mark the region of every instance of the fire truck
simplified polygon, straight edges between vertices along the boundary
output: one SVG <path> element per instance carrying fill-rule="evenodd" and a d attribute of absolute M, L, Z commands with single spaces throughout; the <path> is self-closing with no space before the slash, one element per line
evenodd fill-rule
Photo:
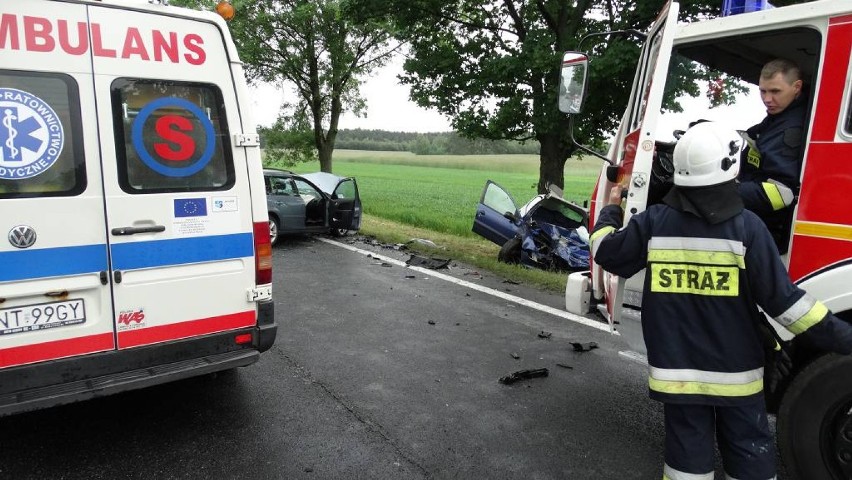
<path fill-rule="evenodd" d="M 223 17 L 145 0 L 30 0 L 0 2 L 0 416 L 42 408 L 249 365 L 273 345 L 277 330 L 272 303 L 272 255 L 260 151 L 242 64 Z"/>
<path fill-rule="evenodd" d="M 641 51 L 629 101 L 612 142 L 590 200 L 590 225 L 594 224 L 612 186 L 619 183 L 628 185 L 624 222 L 657 201 L 671 184 L 673 142 L 661 140 L 673 132 L 661 132 L 663 100 L 669 84 L 683 67 L 718 73 L 719 78 L 757 86 L 762 65 L 775 58 L 787 58 L 800 65 L 808 100 L 800 190 L 789 231 L 788 250 L 782 257 L 792 280 L 845 320 L 852 321 L 852 209 L 848 197 L 852 188 L 852 1 L 825 0 L 777 8 L 763 9 L 689 23 L 677 23 L 679 4 L 669 1 L 649 30 Z M 789 475 L 795 479 L 852 479 L 852 359 L 816 351 L 797 338 L 785 337 L 793 362 L 793 370 L 766 398 L 771 412 L 776 413 L 779 449 Z M 566 288 L 566 308 L 574 313 L 600 312 L 636 352 L 644 352 L 640 320 L 644 274 L 625 279 L 610 275 L 592 262 L 590 271 L 570 274 Z M 581 112 L 589 59 L 583 52 L 567 52 L 563 59 L 559 101 L 561 111 L 575 115 Z M 730 125 L 743 131 L 752 125 Z"/>

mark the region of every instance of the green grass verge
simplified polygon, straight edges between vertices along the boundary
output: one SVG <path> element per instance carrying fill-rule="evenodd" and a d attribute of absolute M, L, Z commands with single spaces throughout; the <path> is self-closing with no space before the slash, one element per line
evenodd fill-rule
<path fill-rule="evenodd" d="M 553 291 L 564 291 L 566 275 L 504 264 L 496 260 L 499 247 L 473 233 L 471 229 L 476 207 L 487 179 L 493 180 L 509 192 L 520 207 L 535 196 L 539 172 L 539 157 L 535 155 L 496 155 L 466 156 L 452 155 L 420 156 L 405 152 L 387 152 L 335 150 L 333 168 L 335 174 L 357 178 L 364 215 L 361 232 L 385 243 L 403 243 L 415 238 L 429 239 L 439 245 L 440 249 L 435 251 L 418 244 L 411 247 L 420 252 L 450 258 L 500 275 L 507 279 L 534 285 Z M 580 204 L 587 200 L 602 165 L 598 159 L 569 159 L 565 167 L 565 198 Z M 303 173 L 319 171 L 318 163 L 314 162 L 284 168 Z"/>
<path fill-rule="evenodd" d="M 480 237 L 461 237 L 399 223 L 369 215 L 364 215 L 360 233 L 374 238 L 383 243 L 392 244 L 406 243 L 413 239 L 425 239 L 436 243 L 436 248 L 414 242 L 408 244 L 410 250 L 421 254 L 450 259 L 485 270 L 509 280 L 555 292 L 564 292 L 567 278 L 567 273 L 554 272 L 532 269 L 518 265 L 511 265 L 497 261 L 498 246 Z"/>

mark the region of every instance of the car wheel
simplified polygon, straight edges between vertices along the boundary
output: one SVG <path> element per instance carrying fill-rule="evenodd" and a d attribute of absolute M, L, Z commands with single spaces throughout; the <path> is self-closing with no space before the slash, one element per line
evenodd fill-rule
<path fill-rule="evenodd" d="M 792 479 L 809 480 L 838 480 L 852 478 L 852 381 L 852 356 L 826 355 L 819 358 L 800 371 L 792 381 L 782 400 L 777 419 L 778 443 L 787 472 Z"/>
<path fill-rule="evenodd" d="M 341 237 L 347 235 L 349 231 L 348 229 L 340 228 L 331 228 L 329 233 L 333 236 L 337 237 Z"/>
<path fill-rule="evenodd" d="M 498 254 L 498 260 L 505 263 L 514 264 L 520 263 L 521 257 L 521 237 L 514 237 L 506 242 L 501 248 Z"/>
<path fill-rule="evenodd" d="M 270 216 L 269 220 L 269 224 L 270 242 L 273 247 L 278 243 L 280 234 L 280 226 L 279 221 L 277 218 Z"/>

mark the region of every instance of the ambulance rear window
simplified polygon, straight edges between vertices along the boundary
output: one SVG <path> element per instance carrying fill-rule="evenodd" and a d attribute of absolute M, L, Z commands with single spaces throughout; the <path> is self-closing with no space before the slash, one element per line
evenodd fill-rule
<path fill-rule="evenodd" d="M 15 198 L 77 195 L 86 189 L 85 158 L 82 149 L 82 140 L 79 99 L 76 82 L 69 75 L 5 70 L 0 70 L 0 198 Z"/>
<path fill-rule="evenodd" d="M 221 91 L 214 85 L 181 82 L 132 79 L 116 79 L 112 85 L 112 103 L 115 131 L 119 184 L 124 192 L 141 194 L 152 193 L 227 190 L 235 184 L 234 166 L 230 151 L 230 141 Z"/>

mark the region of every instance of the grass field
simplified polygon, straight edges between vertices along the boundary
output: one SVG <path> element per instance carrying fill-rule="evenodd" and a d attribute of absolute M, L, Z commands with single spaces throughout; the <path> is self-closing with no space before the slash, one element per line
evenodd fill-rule
<path fill-rule="evenodd" d="M 531 155 L 447 156 L 419 156 L 406 152 L 384 152 L 335 150 L 333 168 L 336 175 L 356 177 L 358 183 L 364 214 L 360 233 L 372 236 L 385 243 L 404 243 L 414 238 L 430 239 L 439 246 L 433 249 L 416 243 L 411 246 L 413 250 L 437 256 L 448 257 L 495 273 L 507 279 L 534 285 L 553 291 L 564 291 L 566 280 L 565 273 L 549 272 L 500 263 L 495 259 L 500 247 L 474 234 L 471 230 L 475 209 L 486 181 L 490 179 L 501 185 L 522 205 L 535 196 L 538 177 L 539 157 Z M 571 160 L 565 165 L 565 198 L 582 204 L 588 197 L 600 171 L 600 160 Z M 302 173 L 319 171 L 318 163 L 314 162 L 286 168 Z"/>
<path fill-rule="evenodd" d="M 338 150 L 334 153 L 333 171 L 336 175 L 356 177 L 365 214 L 400 223 L 438 232 L 461 236 L 476 236 L 470 231 L 475 209 L 486 181 L 493 180 L 507 190 L 521 206 L 537 194 L 539 156 L 526 155 L 450 156 L 419 156 L 406 152 L 377 152 Z M 600 170 L 600 160 L 571 160 L 565 165 L 565 198 L 580 204 L 587 199 Z M 293 170 L 304 173 L 318 171 L 319 165 L 314 162 L 295 166 Z"/>

